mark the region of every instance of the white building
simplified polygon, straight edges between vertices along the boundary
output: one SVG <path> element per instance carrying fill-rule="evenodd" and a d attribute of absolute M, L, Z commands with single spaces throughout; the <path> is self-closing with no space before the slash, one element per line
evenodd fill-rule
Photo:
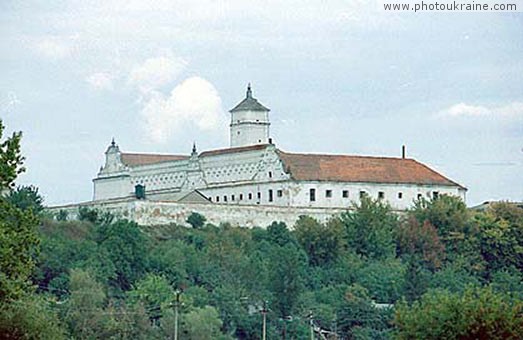
<path fill-rule="evenodd" d="M 198 153 L 194 145 L 191 155 L 171 155 L 124 153 L 113 141 L 106 151 L 106 161 L 94 181 L 94 201 L 101 201 L 116 198 L 138 198 L 182 202 L 203 202 L 240 205 L 265 205 L 297 207 L 321 207 L 344 208 L 359 200 L 363 194 L 389 202 L 394 209 L 402 210 L 411 206 L 413 201 L 421 197 L 429 198 L 442 194 L 454 195 L 465 199 L 466 188 L 413 159 L 403 158 L 288 153 L 276 148 L 269 136 L 269 110 L 255 99 L 249 86 L 244 100 L 231 110 L 230 137 L 230 147 Z"/>

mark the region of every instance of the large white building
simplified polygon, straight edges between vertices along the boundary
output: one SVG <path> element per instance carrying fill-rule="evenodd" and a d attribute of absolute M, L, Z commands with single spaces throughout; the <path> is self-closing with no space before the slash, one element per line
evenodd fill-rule
<path fill-rule="evenodd" d="M 105 153 L 107 159 L 94 181 L 94 201 L 100 201 L 121 198 L 130 198 L 184 202 L 206 202 L 210 204 L 257 205 L 300 207 L 320 207 L 345 208 L 366 195 L 389 202 L 394 209 L 402 210 L 411 206 L 413 201 L 421 197 L 430 198 L 442 194 L 454 195 L 465 199 L 466 188 L 413 159 L 402 158 L 290 153 L 277 149 L 269 136 L 269 110 L 255 99 L 249 85 L 245 99 L 231 110 L 230 137 L 230 147 L 198 153 L 194 145 L 191 155 L 142 154 L 121 152 L 114 140 Z"/>

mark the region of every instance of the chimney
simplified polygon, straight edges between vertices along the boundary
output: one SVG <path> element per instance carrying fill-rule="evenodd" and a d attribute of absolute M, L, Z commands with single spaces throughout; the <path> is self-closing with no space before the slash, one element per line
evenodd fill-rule
<path fill-rule="evenodd" d="M 402 145 L 402 159 L 405 159 L 406 155 L 406 146 L 404 145 Z"/>

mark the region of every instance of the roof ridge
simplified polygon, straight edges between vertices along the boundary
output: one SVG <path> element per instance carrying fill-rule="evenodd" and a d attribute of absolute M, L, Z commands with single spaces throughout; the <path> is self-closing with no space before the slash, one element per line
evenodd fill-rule
<path fill-rule="evenodd" d="M 139 152 L 121 152 L 122 156 L 123 154 L 128 155 L 148 155 L 167 156 L 178 156 L 189 157 L 188 155 L 180 154 L 161 153 L 157 153 Z"/>
<path fill-rule="evenodd" d="M 267 147 L 272 144 L 264 143 L 266 144 L 257 144 L 245 146 L 217 149 L 204 151 L 198 155 L 200 156 L 204 156 L 211 155 L 217 153 L 230 153 L 246 151 L 260 149 L 262 149 Z"/>
<path fill-rule="evenodd" d="M 357 155 L 343 154 L 321 153 L 303 153 L 287 152 L 280 149 L 277 149 L 278 152 L 289 155 L 294 155 L 313 156 L 317 156 L 338 157 L 345 157 L 364 158 L 385 159 L 403 160 L 407 160 L 416 161 L 415 159 L 411 158 L 394 157 L 390 156 L 377 156 Z"/>

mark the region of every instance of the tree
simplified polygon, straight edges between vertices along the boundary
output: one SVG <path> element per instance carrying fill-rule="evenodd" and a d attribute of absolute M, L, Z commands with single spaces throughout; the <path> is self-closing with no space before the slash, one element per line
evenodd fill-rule
<path fill-rule="evenodd" d="M 415 261 L 426 268 L 433 271 L 441 267 L 442 263 L 445 258 L 445 247 L 440 240 L 436 229 L 427 219 L 422 223 L 412 217 L 404 220 L 397 229 L 397 246 L 398 254 L 410 261 Z"/>
<path fill-rule="evenodd" d="M 345 338 L 352 339 L 387 339 L 390 332 L 390 327 L 389 323 L 390 313 L 390 309 L 379 309 L 374 306 L 370 298 L 366 289 L 358 284 L 354 284 L 347 288 L 342 304 L 338 308 L 337 314 L 338 318 L 338 330 Z"/>
<path fill-rule="evenodd" d="M 136 283 L 135 287 L 128 293 L 129 301 L 133 304 L 139 303 L 145 307 L 145 309 L 149 311 L 150 318 L 153 320 L 159 320 L 164 310 L 170 307 L 175 298 L 175 292 L 173 288 L 164 277 L 152 274 L 149 274 L 145 277 Z"/>
<path fill-rule="evenodd" d="M 29 278 L 32 273 L 35 266 L 35 260 L 38 254 L 39 248 L 39 241 L 36 231 L 38 220 L 31 211 L 24 212 L 10 204 L 4 199 L 0 197 L 0 301 L 11 300 L 19 298 L 24 293 L 29 292 Z"/>
<path fill-rule="evenodd" d="M 455 196 L 445 195 L 439 195 L 438 197 L 430 200 L 423 198 L 416 201 L 414 207 L 410 212 L 422 224 L 428 220 L 437 230 L 439 235 L 445 239 L 450 239 L 458 237 L 466 231 L 467 223 L 469 216 L 466 205 L 461 198 Z"/>
<path fill-rule="evenodd" d="M 485 213 L 476 215 L 474 219 L 479 228 L 480 253 L 488 265 L 489 271 L 498 270 L 504 268 L 509 268 L 513 266 L 523 271 L 523 209 L 517 207 L 506 203 L 498 203 Z"/>
<path fill-rule="evenodd" d="M 0 119 L 0 302 L 20 297 L 28 289 L 28 279 L 34 267 L 34 259 L 38 252 L 39 241 L 36 234 L 36 226 L 38 221 L 31 211 L 23 212 L 1 196 L 4 192 L 11 189 L 18 174 L 24 171 L 23 164 L 24 159 L 20 153 L 21 132 L 15 133 L 9 138 L 2 141 L 3 134 L 5 127 Z"/>
<path fill-rule="evenodd" d="M 451 293 L 441 290 L 430 291 L 423 296 L 420 301 L 416 301 L 411 305 L 404 303 L 399 304 L 396 308 L 394 323 L 396 327 L 395 338 L 400 339 L 520 339 L 523 332 L 523 304 L 521 300 L 512 301 L 507 295 L 493 292 L 491 288 L 469 288 L 463 294 Z"/>
<path fill-rule="evenodd" d="M 43 197 L 38 193 L 38 188 L 32 185 L 27 186 L 19 186 L 14 190 L 9 193 L 6 198 L 8 202 L 9 202 L 18 208 L 22 210 L 31 210 L 35 213 L 40 213 L 44 209 L 43 202 Z"/>
<path fill-rule="evenodd" d="M 285 318 L 291 314 L 300 294 L 304 288 L 304 279 L 306 263 L 306 256 L 301 249 L 291 244 L 284 246 L 273 246 L 269 255 L 269 289 L 271 290 L 273 297 L 271 304 L 281 318 Z"/>
<path fill-rule="evenodd" d="M 274 222 L 266 229 L 266 240 L 273 244 L 277 245 L 282 246 L 289 244 L 295 244 L 296 240 L 290 232 L 287 226 L 284 222 Z"/>
<path fill-rule="evenodd" d="M 192 212 L 187 219 L 186 222 L 190 224 L 195 229 L 203 227 L 206 221 L 206 217 L 196 212 Z"/>
<path fill-rule="evenodd" d="M 55 340 L 66 339 L 66 333 L 64 328 L 58 317 L 52 301 L 47 301 L 45 297 L 36 295 L 27 295 L 12 303 L 6 304 L 0 304 L 0 339 L 36 339 Z"/>
<path fill-rule="evenodd" d="M 70 276 L 70 295 L 66 307 L 65 319 L 73 336 L 81 339 L 100 338 L 104 334 L 107 320 L 104 314 L 103 308 L 106 301 L 106 296 L 102 285 L 92 278 L 89 272 L 79 269 L 72 269 Z"/>
<path fill-rule="evenodd" d="M 408 216 L 402 222 L 398 228 L 397 233 L 397 252 L 406 263 L 407 267 L 405 280 L 404 293 L 408 301 L 413 301 L 419 298 L 426 290 L 430 284 L 430 279 L 433 272 L 440 268 L 445 257 L 445 248 L 438 235 L 438 233 L 434 226 L 427 220 L 420 222 L 413 216 Z"/>
<path fill-rule="evenodd" d="M 313 266 L 321 266 L 335 261 L 342 249 L 343 241 L 343 225 L 339 219 L 332 219 L 325 225 L 320 223 L 316 220 L 308 216 L 300 216 L 294 227 L 294 234 L 298 242 L 306 252 L 309 259 L 309 263 Z"/>
<path fill-rule="evenodd" d="M 354 206 L 354 210 L 341 214 L 340 218 L 346 229 L 347 243 L 350 249 L 363 256 L 373 258 L 381 258 L 393 256 L 395 248 L 393 233 L 397 226 L 398 222 L 397 217 L 392 211 L 390 206 L 379 200 L 374 200 L 367 196 L 363 196 L 360 204 Z"/>
<path fill-rule="evenodd" d="M 0 120 L 0 193 L 3 193 L 7 189 L 11 189 L 17 176 L 25 170 L 23 166 L 24 157 L 21 156 L 20 145 L 22 134 L 21 132 L 13 132 L 12 136 L 2 141 L 3 135 L 5 128 L 1 119 Z"/>
<path fill-rule="evenodd" d="M 193 340 L 202 340 L 223 339 L 227 339 L 221 334 L 220 329 L 222 322 L 219 317 L 218 311 L 214 307 L 208 306 L 201 308 L 195 308 L 184 316 L 183 327 L 184 339 Z"/>
<path fill-rule="evenodd" d="M 116 271 L 116 277 L 112 282 L 114 287 L 125 291 L 130 289 L 133 282 L 142 277 L 147 267 L 147 244 L 148 240 L 136 223 L 125 220 L 119 220 L 111 224 L 105 224 L 97 227 L 95 238 L 98 244 L 107 250 L 108 257 L 114 264 Z"/>

